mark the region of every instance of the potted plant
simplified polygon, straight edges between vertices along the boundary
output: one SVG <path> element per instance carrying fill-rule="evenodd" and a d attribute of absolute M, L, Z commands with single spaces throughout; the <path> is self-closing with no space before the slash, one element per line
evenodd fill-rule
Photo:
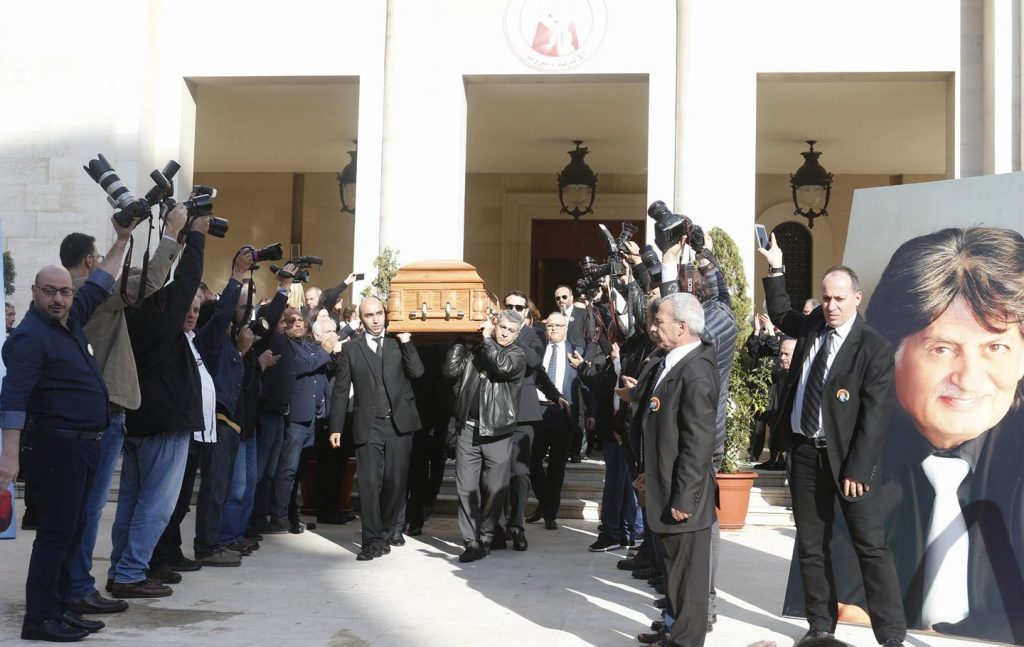
<path fill-rule="evenodd" d="M 768 404 L 772 368 L 766 364 L 755 366 L 741 346 L 751 332 L 752 302 L 738 249 L 730 236 L 722 228 L 715 227 L 709 232 L 714 245 L 714 249 L 731 294 L 734 315 L 738 325 L 738 341 L 729 382 L 729 400 L 727 413 L 724 457 L 717 478 L 719 489 L 719 522 L 722 529 L 737 529 L 743 527 L 749 503 L 750 491 L 757 473 L 744 468 L 752 419 L 764 411 Z"/>

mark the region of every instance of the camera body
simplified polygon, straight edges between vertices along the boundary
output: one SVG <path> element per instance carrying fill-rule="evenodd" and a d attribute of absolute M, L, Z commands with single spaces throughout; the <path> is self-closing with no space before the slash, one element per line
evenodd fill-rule
<path fill-rule="evenodd" d="M 693 223 L 687 216 L 673 213 L 664 202 L 659 200 L 652 203 L 648 209 L 648 216 L 655 221 L 655 242 L 658 248 L 663 252 L 679 242 L 683 236 L 687 236 L 687 242 L 697 255 L 704 249 L 704 233 L 701 227 Z"/>
<path fill-rule="evenodd" d="M 86 172 L 107 194 L 108 202 L 117 210 L 113 217 L 120 227 L 131 227 L 152 216 L 151 208 L 169 198 L 173 193 L 173 179 L 181 165 L 173 160 L 168 161 L 162 171 L 154 169 L 150 174 L 155 186 L 142 198 L 137 198 L 123 183 L 111 165 L 102 154 L 98 154 L 96 159 L 92 159 L 83 168 Z"/>
<path fill-rule="evenodd" d="M 182 204 L 186 209 L 188 217 L 183 231 L 188 231 L 196 218 L 207 216 L 212 216 L 213 210 L 212 200 L 217 196 L 217 190 L 213 187 L 202 185 L 195 185 L 190 199 L 183 201 Z M 228 232 L 229 222 L 226 218 L 211 217 L 207 233 L 208 235 L 220 238 L 224 238 Z M 166 203 L 169 210 L 177 204 L 172 200 L 168 199 Z"/>

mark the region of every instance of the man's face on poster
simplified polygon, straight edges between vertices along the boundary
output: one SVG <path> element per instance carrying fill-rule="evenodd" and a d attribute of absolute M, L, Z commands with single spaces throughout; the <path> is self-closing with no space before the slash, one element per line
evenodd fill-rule
<path fill-rule="evenodd" d="M 994 427 L 1008 412 L 1013 403 L 1018 383 L 1024 376 L 1024 338 L 1015 322 L 998 332 L 989 331 L 977 320 L 970 308 L 958 299 L 939 317 L 926 328 L 903 339 L 896 359 L 895 384 L 898 402 L 913 419 L 920 432 L 938 449 L 954 448 Z"/>

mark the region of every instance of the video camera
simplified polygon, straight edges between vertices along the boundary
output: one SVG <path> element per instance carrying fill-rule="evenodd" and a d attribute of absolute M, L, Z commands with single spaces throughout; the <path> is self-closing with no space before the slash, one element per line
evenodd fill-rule
<path fill-rule="evenodd" d="M 648 209 L 648 216 L 656 222 L 655 229 L 655 242 L 658 248 L 663 252 L 679 242 L 683 236 L 687 236 L 687 243 L 693 250 L 695 254 L 701 254 L 705 242 L 703 229 L 694 223 L 687 216 L 673 213 L 668 208 L 664 202 L 659 200 L 652 203 Z"/>
<path fill-rule="evenodd" d="M 285 270 L 281 267 L 274 264 L 270 266 L 271 271 L 275 273 L 279 279 L 284 279 L 291 278 L 296 281 L 304 283 L 308 281 L 309 269 L 312 265 L 322 266 L 323 262 L 322 258 L 315 256 L 300 256 L 289 260 L 286 264 L 291 264 L 297 267 L 296 272 L 292 273 Z"/>
<path fill-rule="evenodd" d="M 608 274 L 618 277 L 625 275 L 626 269 L 624 258 L 628 256 L 629 252 L 626 245 L 638 231 L 636 227 L 632 222 L 624 221 L 618 239 L 614 238 L 608 229 L 602 223 L 598 226 L 608 254 Z"/>
<path fill-rule="evenodd" d="M 174 189 L 173 178 L 180 169 L 180 164 L 170 159 L 162 170 L 154 170 L 149 174 L 155 186 L 142 198 L 138 198 L 131 193 L 102 154 L 98 154 L 96 159 L 92 159 L 83 169 L 107 194 L 109 202 L 116 210 L 114 217 L 119 226 L 128 228 L 152 217 L 152 207 L 162 204 L 168 211 L 178 204 L 172 198 Z M 205 185 L 195 185 L 191 198 L 182 203 L 186 208 L 189 217 L 183 230 L 187 232 L 194 218 L 211 215 L 213 210 L 212 200 L 216 195 L 216 189 Z M 208 231 L 209 235 L 224 238 L 228 230 L 228 220 L 212 217 Z"/>

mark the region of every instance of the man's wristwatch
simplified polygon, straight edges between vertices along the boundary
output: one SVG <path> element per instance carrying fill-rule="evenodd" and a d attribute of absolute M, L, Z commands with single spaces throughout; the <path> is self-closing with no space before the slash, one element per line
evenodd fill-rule
<path fill-rule="evenodd" d="M 769 268 L 768 273 L 769 276 L 784 275 L 785 271 L 785 265 L 780 266 L 775 268 Z"/>

